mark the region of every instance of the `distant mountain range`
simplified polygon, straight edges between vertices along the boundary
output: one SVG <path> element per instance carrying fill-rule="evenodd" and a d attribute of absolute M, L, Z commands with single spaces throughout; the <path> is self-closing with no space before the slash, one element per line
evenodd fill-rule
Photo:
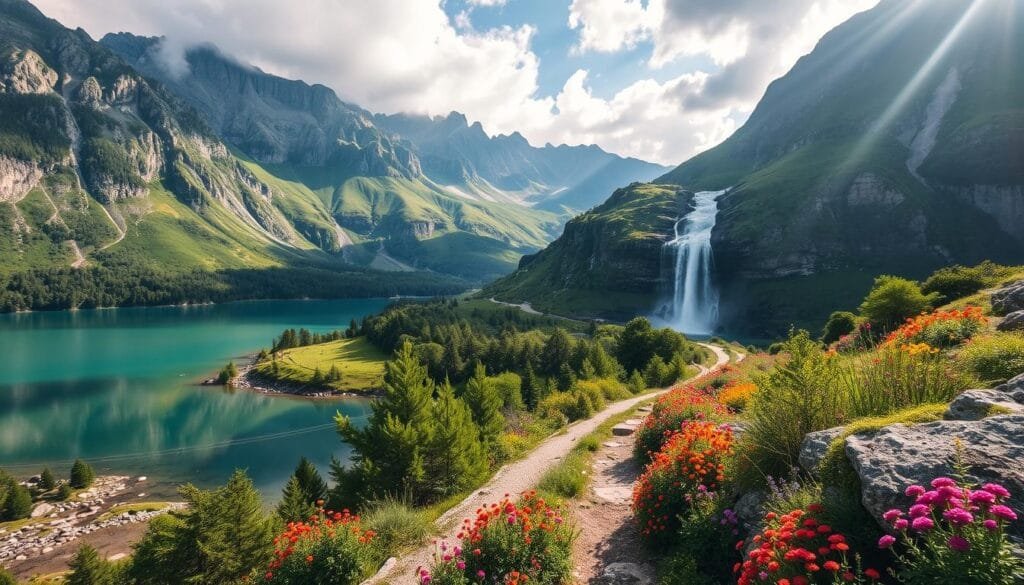
<path fill-rule="evenodd" d="M 151 268 L 178 273 L 297 266 L 334 270 L 422 271 L 480 283 L 512 270 L 521 254 L 536 250 L 555 238 L 568 214 L 595 205 L 615 186 L 651 179 L 665 168 L 607 153 L 595 147 L 531 147 L 520 135 L 491 137 L 457 113 L 434 119 L 404 115 L 380 116 L 340 100 L 332 89 L 273 76 L 224 55 L 210 45 L 187 51 L 188 71 L 171 74 L 158 58 L 161 40 L 120 33 L 95 42 L 83 30 L 70 31 L 23 0 L 0 0 L 0 277 L 32 270 L 110 266 Z"/>
<path fill-rule="evenodd" d="M 681 217 L 694 191 L 730 189 L 720 200 L 720 211 L 712 235 L 716 283 L 721 295 L 721 330 L 751 336 L 775 336 L 794 323 L 817 328 L 835 306 L 855 307 L 877 273 L 923 276 L 940 265 L 990 260 L 1024 262 L 1024 58 L 1024 11 L 1017 0 L 936 0 L 928 2 L 884 0 L 873 9 L 857 15 L 829 33 L 782 78 L 772 83 L 748 121 L 730 139 L 655 180 L 658 189 L 625 189 L 601 207 L 570 222 L 563 236 L 540 254 L 522 259 L 519 271 L 491 286 L 488 292 L 508 300 L 530 301 L 540 308 L 587 316 L 611 316 L 652 310 L 671 285 L 658 257 L 676 218 Z M 629 216 L 628 237 L 618 227 Z M 625 211 L 644 205 L 646 214 Z"/>

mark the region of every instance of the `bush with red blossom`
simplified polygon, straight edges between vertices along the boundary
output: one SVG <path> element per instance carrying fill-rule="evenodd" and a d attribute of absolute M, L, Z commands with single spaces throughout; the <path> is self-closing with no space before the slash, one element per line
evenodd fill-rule
<path fill-rule="evenodd" d="M 523 493 L 518 502 L 514 502 L 507 496 L 500 502 L 478 509 L 475 519 L 466 519 L 458 535 L 460 544 L 453 546 L 440 542 L 433 566 L 419 569 L 417 577 L 420 585 L 466 585 L 472 583 L 491 585 L 559 585 L 570 581 L 572 544 L 576 534 L 564 521 L 559 507 L 549 504 L 534 491 Z"/>
<path fill-rule="evenodd" d="M 821 520 L 824 509 L 820 504 L 813 504 L 804 509 L 794 509 L 784 514 L 770 512 L 765 515 L 763 530 L 749 542 L 753 547 L 742 562 L 737 563 L 734 568 L 738 585 L 750 585 L 758 583 L 769 583 L 777 585 L 802 585 L 844 583 L 868 583 L 881 579 L 881 572 L 872 568 L 862 569 L 850 560 L 852 556 L 846 537 Z M 748 541 L 740 541 L 736 547 L 742 551 L 748 545 Z"/>
<path fill-rule="evenodd" d="M 678 431 L 689 420 L 717 420 L 728 415 L 728 410 L 710 391 L 695 383 L 675 388 L 659 397 L 653 404 L 651 413 L 643 419 L 636 432 L 636 440 L 634 446 L 634 455 L 641 461 L 653 458 L 670 436 Z"/>
<path fill-rule="evenodd" d="M 275 551 L 274 558 L 263 576 L 266 582 L 297 585 L 352 585 L 360 583 L 375 569 L 379 554 L 373 544 L 374 532 L 362 528 L 359 516 L 350 514 L 348 510 L 337 512 L 321 510 L 307 522 L 290 522 L 283 533 L 274 539 Z"/>
<path fill-rule="evenodd" d="M 947 477 L 939 477 L 930 482 L 931 490 L 917 484 L 906 487 L 905 495 L 914 501 L 906 510 L 892 509 L 883 514 L 896 536 L 887 533 L 879 541 L 879 548 L 893 548 L 899 565 L 896 575 L 901 582 L 911 584 L 954 583 L 961 585 L 1013 585 L 1024 575 L 1024 564 L 1012 554 L 1006 534 L 1006 526 L 1017 520 L 1017 514 L 1006 503 L 1010 497 L 1009 491 L 1001 485 L 992 482 L 975 489 Z"/>

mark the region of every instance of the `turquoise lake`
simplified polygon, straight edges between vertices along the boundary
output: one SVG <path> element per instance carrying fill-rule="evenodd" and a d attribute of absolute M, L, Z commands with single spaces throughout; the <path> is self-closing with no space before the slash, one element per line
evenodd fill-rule
<path fill-rule="evenodd" d="M 314 332 L 346 328 L 350 320 L 380 311 L 389 302 L 384 299 L 322 301 L 254 301 L 205 306 L 138 308 L 0 315 L 0 467 L 22 476 L 37 473 L 46 465 L 65 478 L 74 457 L 86 458 L 98 472 L 150 477 L 147 488 L 149 495 L 171 497 L 180 483 L 191 482 L 207 488 L 224 482 L 236 468 L 246 469 L 266 498 L 275 499 L 301 455 L 308 457 L 326 474 L 332 455 L 344 460 L 350 453 L 333 430 L 332 418 L 338 410 L 360 422 L 369 414 L 368 400 L 309 400 L 198 386 L 198 382 L 213 375 L 231 359 L 237 363 L 271 342 L 283 329 L 304 327 Z"/>

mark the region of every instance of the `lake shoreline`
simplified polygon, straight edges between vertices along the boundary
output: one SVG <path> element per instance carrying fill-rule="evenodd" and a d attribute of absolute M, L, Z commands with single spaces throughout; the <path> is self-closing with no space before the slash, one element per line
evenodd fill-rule
<path fill-rule="evenodd" d="M 248 363 L 239 367 L 237 375 L 227 382 L 226 387 L 233 389 L 275 397 L 288 397 L 322 401 L 345 400 L 354 398 L 365 399 L 374 399 L 383 395 L 383 390 L 373 390 L 366 392 L 355 392 L 339 391 L 326 387 L 318 387 L 312 388 L 307 384 L 289 383 L 266 376 L 258 374 L 256 370 L 258 354 L 251 354 L 248 358 Z M 199 384 L 203 386 L 226 386 L 217 383 L 215 378 L 209 378 Z"/>

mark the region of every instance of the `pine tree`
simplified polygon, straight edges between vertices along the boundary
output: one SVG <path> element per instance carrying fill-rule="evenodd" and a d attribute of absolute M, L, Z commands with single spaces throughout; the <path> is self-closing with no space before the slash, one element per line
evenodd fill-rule
<path fill-rule="evenodd" d="M 315 369 L 311 379 L 310 384 L 314 386 L 322 386 L 325 382 L 324 375 L 318 365 Z"/>
<path fill-rule="evenodd" d="M 648 387 L 654 388 L 663 386 L 666 382 L 669 372 L 668 367 L 660 356 L 655 355 L 649 362 L 645 368 L 643 373 L 645 381 Z"/>
<path fill-rule="evenodd" d="M 593 365 L 597 378 L 618 378 L 622 369 L 621 365 L 607 352 L 601 342 L 595 342 L 592 346 L 587 359 Z"/>
<path fill-rule="evenodd" d="M 70 474 L 70 484 L 72 488 L 79 489 L 83 489 L 88 487 L 93 483 L 95 476 L 92 467 L 80 459 L 76 459 L 73 464 Z"/>
<path fill-rule="evenodd" d="M 687 377 L 688 369 L 688 364 L 682 352 L 677 352 L 673 357 L 671 361 L 668 365 L 669 373 L 669 378 L 668 383 L 673 384 Z"/>
<path fill-rule="evenodd" d="M 432 415 L 436 425 L 435 431 L 425 450 L 424 456 L 430 490 L 436 499 L 444 498 L 474 484 L 486 474 L 487 464 L 479 438 L 480 431 L 474 423 L 469 409 L 464 402 L 456 398 L 450 385 L 446 382 L 438 389 L 438 396 L 433 405 Z"/>
<path fill-rule="evenodd" d="M 531 411 L 535 410 L 543 392 L 542 387 L 543 382 L 537 376 L 531 364 L 527 363 L 524 375 L 522 381 L 521 391 L 522 397 L 528 409 Z"/>
<path fill-rule="evenodd" d="M 485 367 L 477 362 L 472 378 L 467 382 L 463 397 L 472 414 L 473 420 L 480 429 L 480 440 L 485 451 L 489 453 L 496 444 L 504 428 L 504 417 L 501 412 L 503 401 L 492 385 L 487 382 Z"/>
<path fill-rule="evenodd" d="M 39 486 L 43 491 L 48 491 L 53 490 L 56 486 L 56 481 L 52 472 L 49 468 L 45 468 L 40 475 Z"/>
<path fill-rule="evenodd" d="M 30 517 L 32 509 L 32 497 L 30 492 L 26 487 L 15 482 L 11 481 L 8 491 L 7 497 L 2 511 L 0 515 L 4 520 L 18 520 Z"/>
<path fill-rule="evenodd" d="M 282 499 L 276 508 L 276 512 L 281 519 L 285 522 L 295 522 L 304 521 L 317 512 L 314 505 L 307 500 L 306 495 L 301 488 L 298 479 L 293 475 L 283 489 Z"/>
<path fill-rule="evenodd" d="M 245 472 L 239 470 L 234 473 L 224 487 L 210 492 L 194 491 L 194 497 L 186 498 L 197 510 L 188 516 L 188 521 L 198 535 L 198 548 L 203 557 L 201 565 L 203 582 L 218 583 L 234 582 L 249 574 L 254 568 L 263 567 L 272 553 L 273 523 L 263 513 L 263 505 L 259 494 Z"/>
<path fill-rule="evenodd" d="M 342 375 L 340 370 L 337 364 L 333 364 L 331 369 L 328 375 L 328 381 L 334 383 L 340 382 L 342 379 Z"/>
<path fill-rule="evenodd" d="M 301 457 L 299 462 L 293 475 L 296 478 L 306 500 L 314 505 L 318 501 L 324 500 L 327 494 L 327 485 L 321 476 L 316 466 L 304 457 Z"/>
<path fill-rule="evenodd" d="M 114 564 L 100 557 L 96 549 L 89 545 L 82 545 L 69 563 L 70 573 L 63 582 L 67 585 L 117 585 L 121 582 L 119 568 Z"/>
<path fill-rule="evenodd" d="M 594 379 L 598 377 L 596 370 L 589 359 L 590 358 L 585 358 L 582 363 L 580 370 L 580 378 L 586 380 L 590 380 Z"/>
<path fill-rule="evenodd" d="M 562 363 L 559 369 L 558 375 L 555 379 L 558 391 L 569 391 L 576 381 L 576 376 L 571 367 L 568 363 Z"/>
<path fill-rule="evenodd" d="M 567 332 L 561 328 L 556 328 L 546 342 L 543 349 L 542 356 L 542 371 L 547 375 L 557 375 L 560 371 L 563 365 L 567 364 L 571 359 L 573 347 L 573 341 Z"/>
<path fill-rule="evenodd" d="M 424 366 L 416 357 L 411 343 L 407 341 L 398 349 L 394 358 L 385 364 L 384 395 L 371 404 L 372 412 L 366 428 L 355 428 L 347 417 L 339 415 L 336 419 L 339 434 L 354 450 L 354 462 L 349 480 L 358 479 L 359 487 L 349 484 L 349 488 L 358 490 L 358 494 L 347 494 L 346 498 L 409 494 L 415 501 L 419 497 L 425 472 L 421 453 L 422 446 L 429 442 L 434 426 L 431 420 L 433 385 Z"/>

